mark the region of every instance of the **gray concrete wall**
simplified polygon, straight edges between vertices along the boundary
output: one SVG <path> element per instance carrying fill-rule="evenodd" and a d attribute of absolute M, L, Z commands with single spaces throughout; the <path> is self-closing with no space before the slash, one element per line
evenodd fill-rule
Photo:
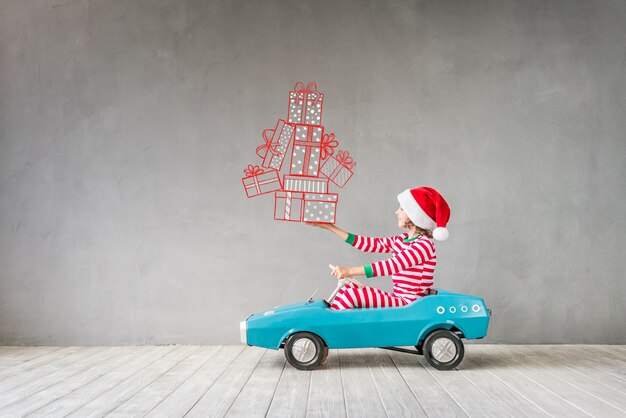
<path fill-rule="evenodd" d="M 241 186 L 242 168 L 257 160 L 253 150 L 261 141 L 260 132 L 286 115 L 288 90 L 298 81 L 316 81 L 326 96 L 323 123 L 357 159 L 356 175 L 340 196 L 337 224 L 352 232 L 373 235 L 395 234 L 396 194 L 409 186 L 430 185 L 440 189 L 452 207 L 449 241 L 438 244 L 437 286 L 483 296 L 495 313 L 487 342 L 517 343 L 626 343 L 625 301 L 626 123 L 626 3 L 619 1 L 332 1 L 4 0 L 0 12 L 0 344 L 86 344 L 237 343 L 239 322 L 254 311 L 307 298 L 318 286 L 323 297 L 335 287 L 326 264 L 357 265 L 381 258 L 356 252 L 323 230 L 272 220 L 272 197 L 246 200 Z M 369 282 L 388 290 L 388 278 Z"/>

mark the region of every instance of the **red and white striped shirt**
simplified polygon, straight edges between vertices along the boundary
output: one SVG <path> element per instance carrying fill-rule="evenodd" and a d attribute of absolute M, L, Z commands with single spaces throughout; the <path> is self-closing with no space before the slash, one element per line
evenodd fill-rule
<path fill-rule="evenodd" d="M 374 277 L 391 275 L 393 282 L 393 294 L 408 301 L 413 301 L 421 296 L 425 296 L 433 284 L 434 271 L 436 264 L 436 254 L 434 244 L 427 236 L 418 236 L 408 240 L 408 232 L 400 235 L 384 238 L 367 237 L 350 234 L 346 240 L 351 245 L 361 251 L 368 252 L 393 253 L 391 258 L 373 263 L 364 267 L 367 277 Z"/>

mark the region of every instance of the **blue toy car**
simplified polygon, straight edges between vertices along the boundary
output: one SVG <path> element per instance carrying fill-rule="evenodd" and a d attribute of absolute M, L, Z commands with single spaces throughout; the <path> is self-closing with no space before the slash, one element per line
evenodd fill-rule
<path fill-rule="evenodd" d="M 352 279 L 342 279 L 328 301 L 310 299 L 306 302 L 283 306 L 252 315 L 240 324 L 241 339 L 244 344 L 272 349 L 283 348 L 288 362 L 294 367 L 301 370 L 312 370 L 324 362 L 330 348 L 358 348 L 375 347 L 414 354 L 423 355 L 429 364 L 440 370 L 450 370 L 459 365 L 464 357 L 463 339 L 480 339 L 486 335 L 491 315 L 482 298 L 439 290 L 432 289 L 430 294 L 404 307 L 339 310 L 330 309 L 330 302 L 341 286 L 349 282 L 360 283 Z M 403 349 L 396 346 L 415 346 L 416 350 Z"/>

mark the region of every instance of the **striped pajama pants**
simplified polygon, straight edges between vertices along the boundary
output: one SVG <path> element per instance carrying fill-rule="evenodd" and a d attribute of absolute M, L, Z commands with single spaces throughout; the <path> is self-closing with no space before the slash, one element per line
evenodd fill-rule
<path fill-rule="evenodd" d="M 396 296 L 391 293 L 367 286 L 360 288 L 354 284 L 348 284 L 340 289 L 336 295 L 331 305 L 331 309 L 340 310 L 358 308 L 371 308 L 400 307 L 406 305 L 413 301 Z"/>

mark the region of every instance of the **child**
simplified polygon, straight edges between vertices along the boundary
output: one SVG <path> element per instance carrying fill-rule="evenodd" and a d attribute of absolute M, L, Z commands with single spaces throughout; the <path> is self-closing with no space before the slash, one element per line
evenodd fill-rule
<path fill-rule="evenodd" d="M 330 308 L 338 310 L 356 308 L 376 308 L 404 306 L 427 294 L 433 283 L 433 276 L 436 263 L 435 247 L 431 238 L 441 241 L 447 240 L 449 234 L 445 227 L 449 219 L 450 211 L 447 203 L 436 190 L 428 187 L 421 187 L 414 189 L 408 189 L 397 195 L 400 206 L 396 212 L 399 227 L 408 229 L 403 234 L 386 238 L 375 238 L 353 235 L 332 224 L 316 223 L 308 223 L 333 232 L 359 250 L 366 252 L 377 252 L 394 253 L 391 258 L 364 266 L 350 267 L 335 267 L 330 274 L 338 279 L 355 276 L 373 277 L 391 275 L 394 287 L 391 293 L 367 286 L 360 288 L 353 284 L 345 286 L 338 292 Z"/>

